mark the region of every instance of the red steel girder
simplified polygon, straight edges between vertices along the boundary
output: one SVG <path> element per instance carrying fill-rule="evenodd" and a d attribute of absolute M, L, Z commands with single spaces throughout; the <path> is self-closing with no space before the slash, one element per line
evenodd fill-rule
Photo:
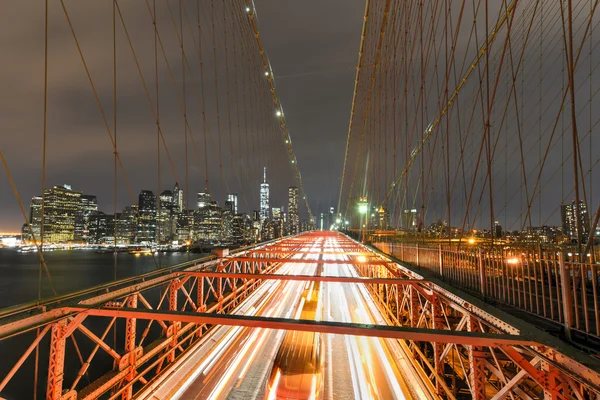
<path fill-rule="evenodd" d="M 233 273 L 208 271 L 195 271 L 193 272 L 185 272 L 181 275 L 213 278 L 234 279 L 251 279 L 274 280 L 308 281 L 321 282 L 359 283 L 366 284 L 406 285 L 415 285 L 427 283 L 429 281 L 414 279 L 384 278 L 343 277 L 337 276 L 296 275 L 272 274 Z"/>
<path fill-rule="evenodd" d="M 243 262 L 241 261 L 252 262 L 260 262 L 267 263 L 265 262 L 278 263 L 293 263 L 316 264 L 353 264 L 376 265 L 385 265 L 391 263 L 386 261 L 371 261 L 367 260 L 363 262 L 356 260 L 340 261 L 342 260 L 318 260 L 296 259 L 270 258 L 239 257 L 232 257 L 223 259 L 228 262 L 233 261 Z"/>
<path fill-rule="evenodd" d="M 267 253 L 280 253 L 293 254 L 316 255 L 337 255 L 360 256 L 375 256 L 375 254 L 371 252 L 344 251 L 334 251 L 330 252 L 322 251 L 315 251 L 307 250 L 309 251 L 295 250 L 282 250 L 280 251 L 268 249 L 260 249 L 256 250 L 251 250 L 247 253 L 258 254 Z"/>
<path fill-rule="evenodd" d="M 76 307 L 66 307 L 69 311 L 78 312 L 83 312 L 91 316 L 148 319 L 183 322 L 198 324 L 220 325 L 289 330 L 335 334 L 375 337 L 444 343 L 469 344 L 480 346 L 497 346 L 501 345 L 510 346 L 520 345 L 527 346 L 542 346 L 538 343 L 521 335 L 494 334 L 477 332 L 454 331 L 420 328 L 413 328 L 394 326 L 322 321 L 300 320 L 228 314 L 210 313 L 194 313 L 177 311 L 103 308 Z"/>
<path fill-rule="evenodd" d="M 60 400 L 62 396 L 63 381 L 64 373 L 64 366 L 66 339 L 65 333 L 67 325 L 67 320 L 63 319 L 53 324 L 51 331 L 50 348 L 46 397 L 49 400 Z"/>

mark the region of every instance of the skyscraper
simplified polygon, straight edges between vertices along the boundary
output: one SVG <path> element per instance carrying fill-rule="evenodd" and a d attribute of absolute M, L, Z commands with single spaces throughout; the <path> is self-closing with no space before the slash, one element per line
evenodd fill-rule
<path fill-rule="evenodd" d="M 403 228 L 407 231 L 415 232 L 417 229 L 418 216 L 417 215 L 417 209 L 406 209 L 404 210 L 403 211 Z"/>
<path fill-rule="evenodd" d="M 210 205 L 212 199 L 210 193 L 208 193 L 207 189 L 204 189 L 204 191 L 197 194 L 197 209 L 201 209 L 209 205 Z"/>
<path fill-rule="evenodd" d="M 194 229 L 196 238 L 203 241 L 208 241 L 213 242 L 223 240 L 223 209 L 219 208 L 215 202 L 211 202 L 195 212 L 196 220 L 194 224 Z"/>
<path fill-rule="evenodd" d="M 270 217 L 270 212 L 269 189 L 269 185 L 266 178 L 266 167 L 264 167 L 264 177 L 263 182 L 260 186 L 260 217 L 262 222 Z"/>
<path fill-rule="evenodd" d="M 298 202 L 298 188 L 294 186 L 288 188 L 288 210 L 289 218 L 288 216 L 289 222 L 289 234 L 293 235 L 299 233 L 299 225 Z"/>
<path fill-rule="evenodd" d="M 133 205 L 129 206 L 126 206 L 120 214 L 116 223 L 117 234 L 116 241 L 117 244 L 130 244 L 134 242 L 137 230 L 138 212 L 138 205 Z"/>
<path fill-rule="evenodd" d="M 173 190 L 173 194 L 174 212 L 182 212 L 184 208 L 184 198 L 183 191 L 179 186 L 178 182 L 176 182 L 176 183 Z"/>
<path fill-rule="evenodd" d="M 87 242 L 89 238 L 89 221 L 90 215 L 98 211 L 97 198 L 93 195 L 87 195 L 83 194 L 80 198 L 79 208 L 76 217 L 76 221 L 74 237 L 74 241 L 83 241 Z"/>
<path fill-rule="evenodd" d="M 272 211 L 273 237 L 275 238 L 282 237 L 284 234 L 284 224 L 282 208 L 278 207 L 273 207 L 271 211 Z"/>
<path fill-rule="evenodd" d="M 32 232 L 36 240 L 40 240 L 42 217 L 42 196 L 34 196 L 31 201 L 30 206 L 30 223 L 32 228 Z"/>
<path fill-rule="evenodd" d="M 148 190 L 142 190 L 139 195 L 139 220 L 136 240 L 138 243 L 147 242 L 153 242 L 156 240 L 157 214 L 157 199 L 153 192 Z"/>
<path fill-rule="evenodd" d="M 79 211 L 81 192 L 74 192 L 68 184 L 63 186 L 54 186 L 53 188 L 44 190 L 44 236 L 46 242 L 69 242 L 74 240 L 76 216 Z"/>
<path fill-rule="evenodd" d="M 564 234 L 573 239 L 578 239 L 578 231 L 577 204 L 573 200 L 571 204 L 561 205 L 561 217 L 563 230 Z M 589 214 L 586 205 L 583 201 L 580 201 L 579 206 L 579 218 L 582 230 L 581 235 L 584 240 L 588 237 L 590 225 Z"/>
<path fill-rule="evenodd" d="M 224 208 L 234 214 L 238 214 L 238 198 L 237 194 L 228 194 L 227 198 L 225 202 Z"/>
<path fill-rule="evenodd" d="M 159 199 L 158 224 L 158 238 L 159 242 L 171 241 L 174 230 L 174 211 L 175 205 L 173 193 L 169 190 L 165 190 L 160 194 Z"/>

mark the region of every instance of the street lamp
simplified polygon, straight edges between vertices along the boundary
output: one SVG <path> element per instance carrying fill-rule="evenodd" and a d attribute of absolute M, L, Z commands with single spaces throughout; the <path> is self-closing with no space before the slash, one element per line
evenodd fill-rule
<path fill-rule="evenodd" d="M 360 215 L 361 213 L 361 216 L 364 216 L 365 220 L 362 221 L 366 221 L 366 216 L 368 212 L 369 207 L 368 206 L 367 198 L 365 197 L 360 197 L 360 199 L 358 205 L 358 210 Z M 361 240 L 364 244 L 365 227 L 366 223 L 362 223 L 362 238 Z"/>
<path fill-rule="evenodd" d="M 366 197 L 361 197 L 359 203 L 358 202 L 358 207 L 359 213 L 364 215 L 367 214 L 368 210 L 368 203 Z"/>

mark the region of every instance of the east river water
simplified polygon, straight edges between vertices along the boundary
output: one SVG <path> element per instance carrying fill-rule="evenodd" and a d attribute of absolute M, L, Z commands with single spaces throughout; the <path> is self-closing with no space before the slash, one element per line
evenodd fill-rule
<path fill-rule="evenodd" d="M 44 255 L 56 294 L 64 294 L 113 281 L 115 277 L 121 279 L 204 256 L 198 253 L 157 253 L 154 257 L 150 255 L 137 256 L 126 253 L 118 253 L 115 270 L 114 254 L 110 253 L 98 253 L 93 250 L 80 250 L 60 250 L 45 252 Z M 0 248 L 0 309 L 32 301 L 38 299 L 39 259 L 36 252 L 21 253 L 13 249 Z M 8 372 L 34 337 L 33 332 L 0 342 L 0 382 Z M 34 355 L 32 354 L 19 373 L 7 388 L 0 393 L 0 397 L 11 399 L 25 399 L 32 398 Z M 43 340 L 40 347 L 40 369 L 37 395 L 39 399 L 44 397 L 47 368 L 47 354 L 48 340 Z M 112 360 L 100 354 L 90 371 L 91 381 L 98 376 L 95 371 L 110 369 Z M 66 380 L 72 377 L 80 365 L 76 358 L 67 361 Z M 42 299 L 53 295 L 45 273 L 42 273 Z M 89 328 L 99 333 L 105 325 L 91 320 Z M 82 352 L 89 353 L 89 345 L 78 335 Z M 68 347 L 66 352 L 73 356 L 73 348 Z M 117 326 L 118 333 L 122 332 L 122 324 Z M 122 347 L 121 343 L 116 343 L 117 348 Z M 113 344 L 111 339 L 108 344 Z"/>

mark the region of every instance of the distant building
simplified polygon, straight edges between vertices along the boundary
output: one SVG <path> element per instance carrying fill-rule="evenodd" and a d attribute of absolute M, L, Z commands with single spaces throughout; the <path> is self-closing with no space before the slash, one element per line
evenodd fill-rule
<path fill-rule="evenodd" d="M 194 217 L 194 224 L 195 238 L 198 240 L 210 242 L 214 242 L 223 240 L 223 209 L 219 208 L 215 202 L 212 202 L 201 209 L 197 210 Z"/>
<path fill-rule="evenodd" d="M 237 214 L 230 217 L 230 222 L 228 222 L 229 226 L 227 228 L 228 233 L 227 240 L 230 243 L 236 244 L 249 243 L 254 241 L 252 234 L 252 222 L 249 216 L 245 214 Z"/>
<path fill-rule="evenodd" d="M 327 213 L 321 213 L 320 216 L 320 222 L 319 229 L 322 231 L 326 230 L 330 230 L 332 226 L 334 221 L 333 220 L 334 215 L 331 211 Z"/>
<path fill-rule="evenodd" d="M 176 182 L 176 183 L 173 190 L 173 208 L 174 212 L 179 213 L 183 211 L 184 209 L 184 195 L 183 191 L 179 186 L 178 182 Z"/>
<path fill-rule="evenodd" d="M 552 243 L 556 241 L 560 235 L 560 233 L 557 227 L 545 226 L 539 227 L 530 227 L 520 234 L 520 240 L 524 242 L 536 244 L 541 243 Z"/>
<path fill-rule="evenodd" d="M 578 239 L 578 221 L 581 225 L 581 236 L 583 240 L 586 240 L 589 234 L 590 222 L 588 211 L 586 205 L 583 201 L 579 201 L 579 215 L 577 212 L 577 204 L 573 200 L 571 204 L 561 205 L 561 221 L 564 234 L 573 239 Z"/>
<path fill-rule="evenodd" d="M 403 212 L 403 224 L 402 228 L 407 231 L 410 232 L 415 232 L 417 231 L 418 223 L 418 213 L 417 209 L 405 209 Z"/>
<path fill-rule="evenodd" d="M 379 230 L 387 230 L 389 225 L 388 220 L 388 215 L 383 207 L 384 206 L 380 206 L 374 210 L 374 215 L 375 215 L 373 223 L 373 228 Z"/>
<path fill-rule="evenodd" d="M 251 219 L 252 223 L 254 240 L 257 241 L 261 239 L 260 237 L 261 231 L 261 216 L 259 211 L 257 210 L 253 210 Z"/>
<path fill-rule="evenodd" d="M 266 241 L 275 239 L 275 234 L 274 223 L 271 219 L 267 219 L 263 221 L 261 228 L 261 241 Z"/>
<path fill-rule="evenodd" d="M 101 244 L 115 244 L 115 223 L 114 214 L 107 214 L 97 211 L 90 214 L 88 218 L 88 225 L 89 229 L 88 238 L 88 243 Z"/>
<path fill-rule="evenodd" d="M 285 232 L 284 231 L 284 213 L 282 212 L 282 208 L 278 207 L 273 207 L 271 211 L 272 211 L 272 219 L 273 227 L 272 225 L 273 235 L 272 233 L 273 238 L 278 238 L 283 236 Z"/>
<path fill-rule="evenodd" d="M 261 222 L 263 222 L 270 217 L 270 193 L 269 184 L 267 183 L 266 172 L 266 167 L 264 167 L 264 175 L 263 182 L 260 186 L 260 218 Z"/>
<path fill-rule="evenodd" d="M 120 214 L 116 222 L 116 244 L 130 244 L 134 243 L 137 231 L 138 221 L 138 205 L 133 205 L 129 206 L 126 206 Z"/>
<path fill-rule="evenodd" d="M 176 206 L 173 193 L 169 190 L 164 190 L 159 197 L 158 207 L 157 230 L 158 228 L 157 236 L 160 243 L 168 242 L 172 240 L 175 226 L 174 221 L 175 210 Z"/>
<path fill-rule="evenodd" d="M 44 190 L 44 238 L 45 242 L 72 242 L 75 238 L 75 227 L 77 214 L 80 208 L 80 198 L 83 193 L 74 191 L 68 184 L 63 186 L 54 186 L 53 188 Z"/>
<path fill-rule="evenodd" d="M 309 220 L 307 222 L 306 220 L 302 222 L 300 228 L 301 232 L 305 232 L 310 231 L 315 229 L 314 223 Z"/>
<path fill-rule="evenodd" d="M 138 227 L 136 237 L 136 243 L 151 243 L 156 241 L 157 237 L 157 199 L 155 194 L 149 190 L 142 190 L 139 195 L 139 199 L 138 203 L 139 207 L 139 212 Z"/>
<path fill-rule="evenodd" d="M 89 242 L 89 221 L 90 215 L 98 211 L 97 198 L 93 195 L 88 195 L 82 194 L 80 198 L 79 208 L 76 215 L 76 219 L 74 239 L 76 241 Z M 112 231 L 110 235 L 114 235 Z"/>
<path fill-rule="evenodd" d="M 232 214 L 238 214 L 238 198 L 237 194 L 228 194 L 227 198 L 225 202 L 224 207 L 225 210 L 229 210 Z"/>
<path fill-rule="evenodd" d="M 499 221 L 495 221 L 494 224 L 494 238 L 502 238 L 503 234 L 503 229 Z"/>
<path fill-rule="evenodd" d="M 298 188 L 294 186 L 288 188 L 288 233 L 292 235 L 299 233 L 299 224 L 298 201 Z"/>
<path fill-rule="evenodd" d="M 28 232 L 27 237 L 22 238 L 25 240 L 32 241 L 34 238 L 39 241 L 41 238 L 42 212 L 42 196 L 34 196 L 31 201 L 30 206 L 30 212 L 29 219 L 32 230 L 32 232 Z"/>
<path fill-rule="evenodd" d="M 203 192 L 199 192 L 197 195 L 197 209 L 201 209 L 211 204 L 212 198 L 209 192 L 208 194 L 208 192 L 206 188 Z"/>
<path fill-rule="evenodd" d="M 184 210 L 176 214 L 176 220 L 175 235 L 174 239 L 178 240 L 180 244 L 187 241 L 191 240 L 193 235 L 194 221 L 194 210 Z"/>

